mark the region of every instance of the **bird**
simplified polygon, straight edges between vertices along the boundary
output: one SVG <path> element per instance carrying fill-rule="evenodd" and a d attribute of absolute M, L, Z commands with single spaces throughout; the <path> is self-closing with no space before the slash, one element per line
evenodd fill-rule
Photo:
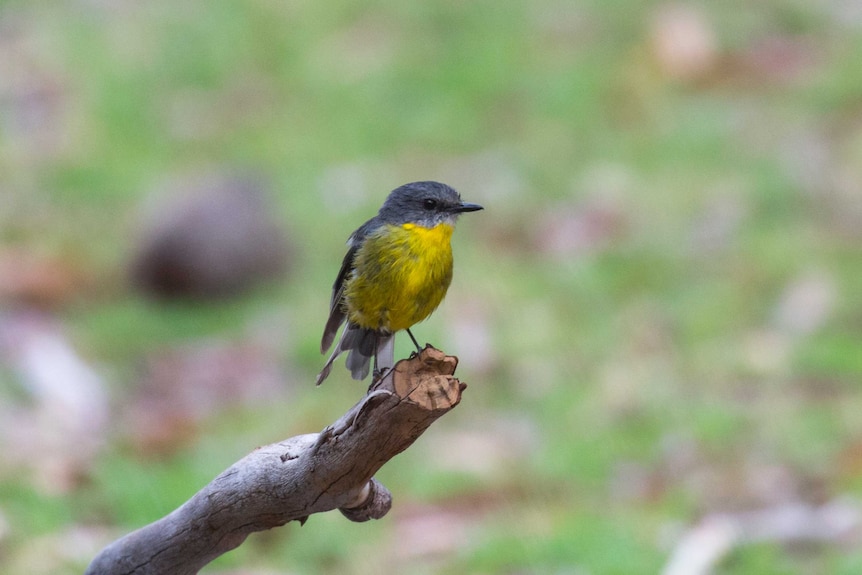
<path fill-rule="evenodd" d="M 315 381 L 318 386 L 329 376 L 334 360 L 347 351 L 346 366 L 354 380 L 363 380 L 369 374 L 371 358 L 374 358 L 375 379 L 394 365 L 394 334 L 405 329 L 418 350 L 422 351 L 409 328 L 428 317 L 444 299 L 452 279 L 453 269 L 453 256 L 450 242 L 456 221 L 461 214 L 481 210 L 483 206 L 462 201 L 459 193 L 448 185 L 434 181 L 419 181 L 405 184 L 391 191 L 377 214 L 354 231 L 347 241 L 348 249 L 332 287 L 330 310 L 321 341 L 321 353 L 325 354 L 332 345 L 340 327 L 347 322 L 334 349 Z"/>

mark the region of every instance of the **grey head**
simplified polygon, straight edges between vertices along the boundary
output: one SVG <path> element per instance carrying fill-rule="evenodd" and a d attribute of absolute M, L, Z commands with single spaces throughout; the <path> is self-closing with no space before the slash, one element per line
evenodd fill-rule
<path fill-rule="evenodd" d="M 378 214 L 378 218 L 389 224 L 398 225 L 411 222 L 431 229 L 442 222 L 453 226 L 459 214 L 483 209 L 481 205 L 463 202 L 458 192 L 446 184 L 432 181 L 420 181 L 406 184 L 392 191 L 385 201 Z"/>

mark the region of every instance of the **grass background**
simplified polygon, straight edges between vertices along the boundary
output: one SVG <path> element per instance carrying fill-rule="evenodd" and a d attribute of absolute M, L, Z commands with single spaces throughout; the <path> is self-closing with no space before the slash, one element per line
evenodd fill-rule
<path fill-rule="evenodd" d="M 0 571 L 7 573 L 80 573 L 92 555 L 67 550 L 85 532 L 90 551 L 167 513 L 253 447 L 325 427 L 357 399 L 363 389 L 338 370 L 322 389 L 311 384 L 322 362 L 317 349 L 331 286 L 349 232 L 372 214 L 390 189 L 409 180 L 442 179 L 487 210 L 463 217 L 454 239 L 457 273 L 445 304 L 416 334 L 462 359 L 458 375 L 469 384 L 463 403 L 378 475 L 396 496 L 392 513 L 379 522 L 357 526 L 332 513 L 258 536 L 204 570 L 210 573 L 658 573 L 680 534 L 709 512 L 757 509 L 784 502 L 861 498 L 862 336 L 862 17 L 851 3 L 784 1 L 685 4 L 699 19 L 688 27 L 714 40 L 693 70 L 680 72 L 659 49 L 668 5 L 653 2 L 611 1 L 342 2 L 110 1 L 0 2 L 0 243 L 64 260 L 96 283 L 51 312 L 80 354 L 95 365 L 109 387 L 115 412 L 133 400 L 142 357 L 157 350 L 217 339 L 242 340 L 261 323 L 274 326 L 285 390 L 264 402 L 222 408 L 208 415 L 192 439 L 163 455 L 144 457 L 131 447 L 120 418 L 84 482 L 59 495 L 41 488 L 23 471 L 5 466 L 0 477 L 0 511 L 9 527 L 0 542 Z M 296 254 L 289 275 L 238 300 L 166 306 L 142 299 L 122 279 L 145 197 L 179 177 L 237 169 L 266 177 Z M 858 573 L 862 563 L 858 544 L 755 544 L 733 549 L 716 573 Z M 5 369 L 2 401 L 14 401 L 15 374 Z"/>

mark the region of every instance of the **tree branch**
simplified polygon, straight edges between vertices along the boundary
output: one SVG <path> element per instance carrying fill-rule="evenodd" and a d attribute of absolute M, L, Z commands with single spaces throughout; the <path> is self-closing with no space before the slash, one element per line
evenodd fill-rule
<path fill-rule="evenodd" d="M 86 574 L 193 574 L 217 557 L 239 546 L 250 533 L 269 529 L 295 520 L 303 523 L 311 514 L 338 509 L 351 521 L 364 521 L 383 517 L 391 506 L 391 493 L 372 477 L 390 459 L 410 446 L 434 421 L 457 405 L 466 386 L 453 377 L 458 360 L 428 345 L 420 354 L 399 362 L 381 381 L 372 385 L 365 397 L 336 422 L 319 433 L 297 436 L 256 450 L 227 469 L 180 507 L 165 517 L 114 542 L 100 552 L 87 569 Z"/>

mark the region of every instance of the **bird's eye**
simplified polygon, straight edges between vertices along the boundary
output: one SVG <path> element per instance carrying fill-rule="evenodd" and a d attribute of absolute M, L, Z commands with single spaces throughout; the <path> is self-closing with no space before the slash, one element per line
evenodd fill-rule
<path fill-rule="evenodd" d="M 436 200 L 430 198 L 423 200 L 423 206 L 425 210 L 433 210 L 437 208 L 438 204 L 437 200 Z"/>

